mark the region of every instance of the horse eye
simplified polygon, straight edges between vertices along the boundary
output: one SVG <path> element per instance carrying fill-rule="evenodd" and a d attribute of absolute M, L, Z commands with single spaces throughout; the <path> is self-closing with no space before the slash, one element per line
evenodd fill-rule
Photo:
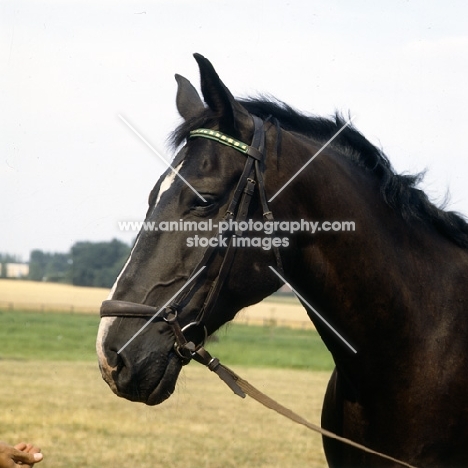
<path fill-rule="evenodd" d="M 200 206 L 204 207 L 209 206 L 214 203 L 214 198 L 205 195 L 203 201 L 200 197 L 198 200 L 198 206 Z"/>
<path fill-rule="evenodd" d="M 201 214 L 206 214 L 212 210 L 217 207 L 217 201 L 216 197 L 212 195 L 204 194 L 202 198 L 197 196 L 194 201 L 192 210 L 196 213 Z"/>

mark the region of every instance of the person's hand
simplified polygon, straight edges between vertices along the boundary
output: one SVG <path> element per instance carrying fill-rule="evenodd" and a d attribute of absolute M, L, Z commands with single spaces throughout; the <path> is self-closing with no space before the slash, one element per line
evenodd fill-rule
<path fill-rule="evenodd" d="M 20 466 L 24 468 L 31 468 L 36 463 L 40 462 L 44 458 L 39 448 L 34 446 L 31 444 L 27 444 L 23 442 L 18 444 L 13 447 L 3 442 L 0 442 L 0 468 L 15 468 Z"/>

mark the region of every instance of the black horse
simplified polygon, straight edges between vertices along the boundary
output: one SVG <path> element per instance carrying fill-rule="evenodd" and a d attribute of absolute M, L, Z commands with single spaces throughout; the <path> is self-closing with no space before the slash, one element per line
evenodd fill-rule
<path fill-rule="evenodd" d="M 96 348 L 103 377 L 117 395 L 154 406 L 172 395 L 181 366 L 191 358 L 206 329 L 208 336 L 234 317 L 237 312 L 273 293 L 287 280 L 302 297 L 309 314 L 336 363 L 324 400 L 322 426 L 341 435 L 419 467 L 468 467 L 468 296 L 464 292 L 468 282 L 468 226 L 459 215 L 436 208 L 417 187 L 419 176 L 396 175 L 385 155 L 340 117 L 325 119 L 303 115 L 282 103 L 265 99 L 235 100 L 208 60 L 196 53 L 205 105 L 188 80 L 178 75 L 177 107 L 184 121 L 173 136 L 175 146 L 181 146 L 171 169 L 165 172 L 150 193 L 146 220 L 164 229 L 141 229 L 129 258 L 103 306 Z M 398 466 L 330 439 L 323 439 L 327 460 L 331 467 Z M 316 221 L 323 230 L 284 232 L 283 227 L 303 220 Z M 327 228 L 343 221 L 352 221 L 355 229 L 341 233 Z"/>

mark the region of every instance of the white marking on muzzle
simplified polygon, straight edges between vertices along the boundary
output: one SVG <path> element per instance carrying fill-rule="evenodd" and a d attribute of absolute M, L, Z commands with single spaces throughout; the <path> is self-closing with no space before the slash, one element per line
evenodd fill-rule
<path fill-rule="evenodd" d="M 104 379 L 115 393 L 118 392 L 114 381 L 112 377 L 112 372 L 117 368 L 109 366 L 104 350 L 104 344 L 108 333 L 110 328 L 116 319 L 116 317 L 103 317 L 100 322 L 96 342 L 96 350 L 101 371 L 102 375 Z"/>

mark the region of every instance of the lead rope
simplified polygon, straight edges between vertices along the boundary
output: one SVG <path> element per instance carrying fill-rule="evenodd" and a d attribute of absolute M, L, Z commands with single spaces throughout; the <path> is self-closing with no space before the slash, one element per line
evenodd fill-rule
<path fill-rule="evenodd" d="M 211 356 L 203 347 L 196 349 L 192 348 L 192 357 L 198 362 L 206 366 L 228 385 L 235 394 L 243 398 L 248 395 L 252 398 L 266 407 L 273 410 L 291 420 L 306 427 L 311 430 L 321 434 L 321 435 L 338 441 L 363 451 L 391 461 L 408 468 L 417 468 L 407 463 L 380 452 L 374 450 L 346 438 L 340 436 L 319 426 L 308 421 L 293 411 L 287 408 L 260 391 L 227 367 L 220 363 L 219 359 Z M 188 346 L 193 345 L 193 343 L 187 343 Z"/>

